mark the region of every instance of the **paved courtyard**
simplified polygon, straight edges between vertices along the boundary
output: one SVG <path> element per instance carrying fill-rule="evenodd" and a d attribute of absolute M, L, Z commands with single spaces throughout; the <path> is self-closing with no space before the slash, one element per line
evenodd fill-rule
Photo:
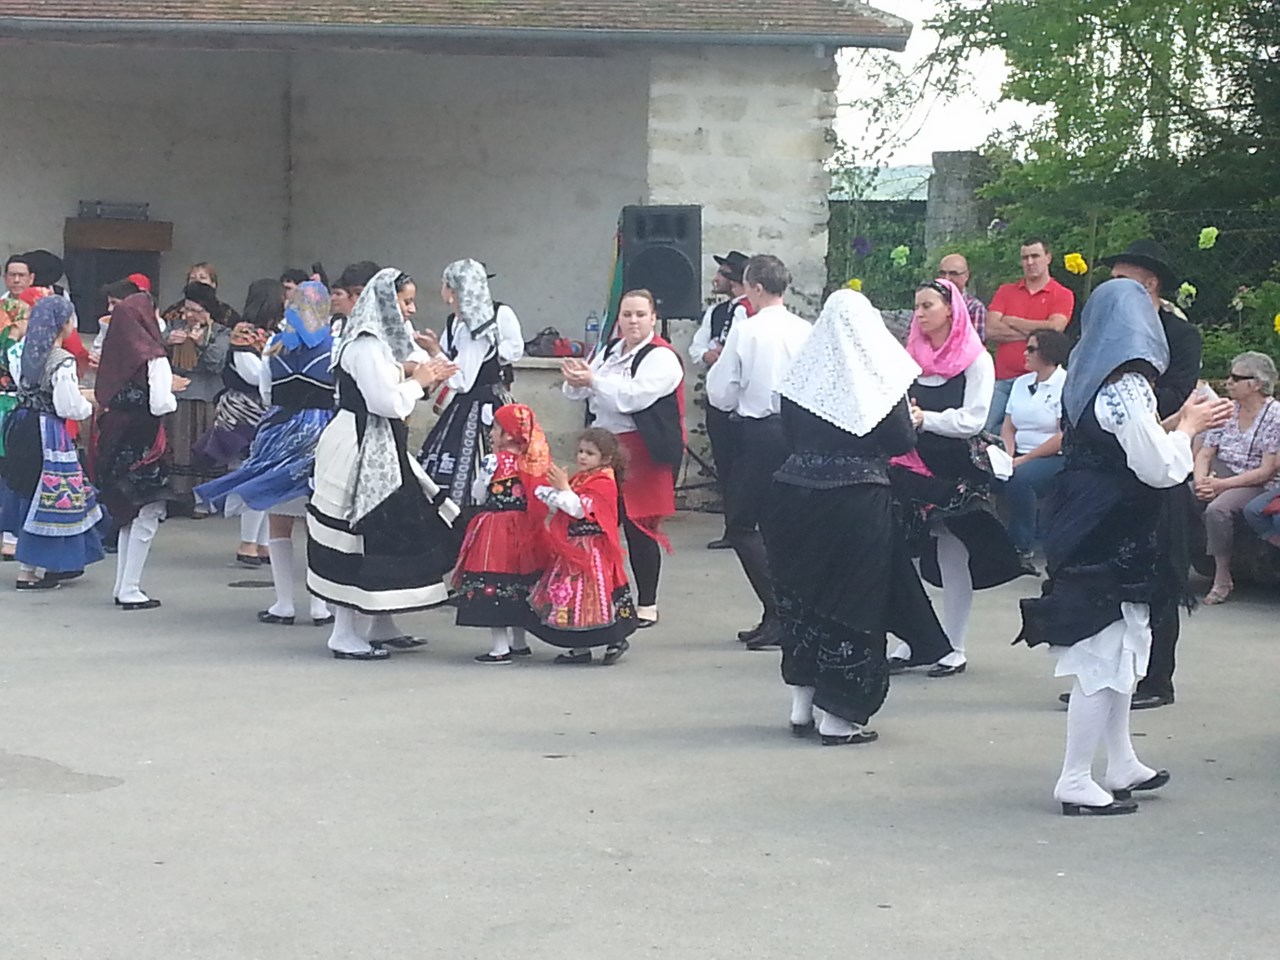
<path fill-rule="evenodd" d="M 1175 779 L 1136 816 L 1094 821 L 1061 818 L 1050 795 L 1061 757 L 1065 717 L 1047 654 L 1011 647 L 1018 597 L 1036 589 L 1030 579 L 978 596 L 968 674 L 954 679 L 896 678 L 871 747 L 825 749 L 790 738 L 776 652 L 747 653 L 732 637 L 757 614 L 733 554 L 703 550 L 720 518 L 685 514 L 670 526 L 678 551 L 663 573 L 662 620 L 615 668 L 554 668 L 548 647 L 512 667 L 480 667 L 470 657 L 486 649 L 484 632 L 454 628 L 449 610 L 403 618 L 430 646 L 375 664 L 336 662 L 325 653 L 325 630 L 258 626 L 252 614 L 270 603 L 269 574 L 234 568 L 235 523 L 171 521 L 162 528 L 144 586 L 166 605 L 155 613 L 122 614 L 110 605 L 111 560 L 51 595 L 0 594 L 0 959 L 116 960 L 354 958 L 512 958 L 518 960 L 822 958 L 1272 958 L 1280 954 L 1280 805 L 1280 602 L 1259 592 L 1195 614 L 1183 628 L 1176 706 L 1134 715 L 1140 755 Z"/>

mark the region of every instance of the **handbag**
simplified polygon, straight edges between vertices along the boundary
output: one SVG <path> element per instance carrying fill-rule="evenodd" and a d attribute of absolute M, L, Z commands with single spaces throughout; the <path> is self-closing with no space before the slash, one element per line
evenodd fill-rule
<path fill-rule="evenodd" d="M 546 327 L 525 343 L 525 355 L 533 357 L 552 357 L 557 356 L 556 349 L 556 343 L 563 338 L 557 329 L 553 327 Z"/>

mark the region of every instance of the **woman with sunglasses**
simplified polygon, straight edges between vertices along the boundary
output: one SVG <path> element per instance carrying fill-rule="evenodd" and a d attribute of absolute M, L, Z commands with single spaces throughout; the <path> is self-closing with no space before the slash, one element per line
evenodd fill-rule
<path fill-rule="evenodd" d="M 972 326 L 961 291 L 947 279 L 926 281 L 918 288 L 906 349 L 923 371 L 909 391 L 912 421 L 919 435 L 914 452 L 893 459 L 889 476 L 897 499 L 902 504 L 908 539 L 921 561 L 920 574 L 933 585 L 943 587 L 942 624 L 953 649 L 928 670 L 929 677 L 948 677 L 966 671 L 965 641 L 974 590 L 998 586 L 1021 575 L 1021 564 L 1009 536 L 993 512 L 990 496 L 990 475 L 979 466 L 970 442 L 984 430 L 994 391 L 994 363 Z M 893 653 L 889 662 L 893 671 L 930 663 L 903 641 Z"/>
<path fill-rule="evenodd" d="M 1203 506 L 1207 551 L 1214 561 L 1214 584 L 1202 602 L 1208 605 L 1221 604 L 1229 598 L 1234 586 L 1230 568 L 1235 518 L 1252 501 L 1273 485 L 1280 460 L 1280 406 L 1272 397 L 1277 375 L 1276 365 L 1267 354 L 1251 351 L 1239 355 L 1232 361 L 1226 390 L 1235 407 L 1231 419 L 1222 427 L 1207 433 L 1195 460 L 1194 481 L 1196 496 Z"/>
<path fill-rule="evenodd" d="M 1047 494 L 1062 466 L 1061 396 L 1066 373 L 1063 366 L 1070 351 L 1070 342 L 1066 335 L 1051 329 L 1028 335 L 1024 351 L 1025 363 L 1029 372 L 1015 379 L 1012 385 L 1001 432 L 1003 446 L 1013 459 L 1014 474 L 1000 486 L 1009 515 L 1008 529 L 1026 574 L 1039 575 L 1033 560 L 1037 531 L 1037 500 Z"/>

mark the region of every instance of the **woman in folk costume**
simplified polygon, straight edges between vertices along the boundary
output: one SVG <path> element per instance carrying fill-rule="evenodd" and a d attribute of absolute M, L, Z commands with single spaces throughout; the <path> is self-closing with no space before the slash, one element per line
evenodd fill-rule
<path fill-rule="evenodd" d="M 231 331 L 228 351 L 222 374 L 223 389 L 217 399 L 212 427 L 197 441 L 194 451 L 199 458 L 220 468 L 236 468 L 244 461 L 267 407 L 260 388 L 264 365 L 262 353 L 268 337 L 279 329 L 284 316 L 284 287 L 278 280 L 260 278 L 249 286 L 243 318 Z M 266 514 L 262 511 L 250 508 L 239 512 L 241 538 L 236 559 L 241 565 L 257 567 L 268 559 Z M 202 501 L 201 487 L 194 491 L 197 501 Z"/>
<path fill-rule="evenodd" d="M 30 307 L 18 297 L 6 296 L 0 299 L 0 497 L 3 497 L 4 428 L 6 419 L 18 405 L 18 384 L 11 372 L 11 366 L 20 363 L 21 342 L 25 336 L 29 317 Z M 0 537 L 0 556 L 5 561 L 15 561 L 16 535 L 5 532 Z"/>
<path fill-rule="evenodd" d="M 426 471 L 461 508 L 471 505 L 471 488 L 479 466 L 489 452 L 488 434 L 481 417 L 486 408 L 495 409 L 510 401 L 508 369 L 523 356 L 524 345 L 519 320 L 511 307 L 492 300 L 486 268 L 474 259 L 463 259 L 450 264 L 444 271 L 440 296 L 452 310 L 439 337 L 427 331 L 418 340 L 431 356 L 445 356 L 459 367 L 442 390 L 442 403 L 448 403 L 424 442 L 419 458 Z"/>
<path fill-rule="evenodd" d="M 485 459 L 475 480 L 472 496 L 477 511 L 468 524 L 454 573 L 453 586 L 458 591 L 456 624 L 491 628 L 492 651 L 474 658 L 482 664 L 506 664 L 530 652 L 523 631 L 529 619 L 528 594 L 545 566 L 541 525 L 547 511 L 533 495 L 551 465 L 548 443 L 531 409 L 521 404 L 509 404 L 494 411 L 491 441 L 495 452 Z"/>
<path fill-rule="evenodd" d="M 70 300 L 49 296 L 40 301 L 32 309 L 19 371 L 20 401 L 5 425 L 4 502 L 0 506 L 0 529 L 17 536 L 16 555 L 20 566 L 16 585 L 20 591 L 54 587 L 68 575 L 78 575 L 91 563 L 101 560 L 104 554 L 96 526 L 102 515 L 94 490 L 83 473 L 67 423 L 90 418 L 93 405 L 81 394 L 74 358 L 62 345 L 74 328 L 75 312 Z"/>
<path fill-rule="evenodd" d="M 628 454 L 628 473 L 621 486 L 624 530 L 637 592 L 637 627 L 652 627 L 658 620 L 657 598 L 661 567 L 661 550 L 671 547 L 661 528 L 662 520 L 675 513 L 675 480 L 684 456 L 684 371 L 678 354 L 655 330 L 657 319 L 655 300 L 647 289 L 625 292 L 619 303 L 617 328 L 619 336 L 588 361 L 570 357 L 563 362 L 564 396 L 574 400 L 586 400 L 594 424 L 616 434 Z"/>
<path fill-rule="evenodd" d="M 260 623 L 292 626 L 295 622 L 295 562 L 292 534 L 295 518 L 305 517 L 317 442 L 334 415 L 334 375 L 331 369 L 330 294 L 321 282 L 305 281 L 295 289 L 285 313 L 285 330 L 273 337 L 265 351 L 258 387 L 264 401 L 271 405 L 259 425 L 247 460 L 234 472 L 197 488 L 197 495 L 215 510 L 224 510 L 229 517 L 255 510 L 267 513 L 270 537 L 268 546 L 276 599 L 269 608 L 258 613 Z M 332 624 L 334 617 L 322 599 L 311 596 L 309 613 L 314 626 Z"/>
<path fill-rule="evenodd" d="M 546 533 L 553 559 L 531 593 L 529 601 L 535 617 L 530 630 L 546 643 L 568 649 L 554 660 L 562 665 L 591 663 L 593 646 L 606 646 L 603 662 L 608 665 L 617 661 L 629 647 L 628 638 L 637 626 L 618 530 L 619 479 L 625 479 L 625 451 L 614 434 L 600 428 L 589 428 L 578 438 L 577 471 L 571 479 L 554 464 L 547 473 L 550 485 L 538 487 L 534 494 L 554 512 Z"/>
<path fill-rule="evenodd" d="M 890 683 L 885 638 L 889 631 L 910 642 L 919 656 L 939 659 L 951 650 L 915 569 L 895 510 L 889 478 L 889 458 L 910 452 L 917 443 L 906 395 L 921 370 L 884 325 L 879 311 L 860 293 L 843 289 L 832 294 L 781 385 L 781 418 L 790 454 L 776 475 L 762 529 L 778 602 L 782 633 L 782 678 L 792 691 L 791 729 L 800 738 L 818 730 L 823 745 L 859 744 L 878 739 L 865 725 L 886 699 Z"/>
<path fill-rule="evenodd" d="M 417 293 L 413 279 L 393 267 L 379 271 L 361 294 L 333 347 L 332 363 L 338 388 L 338 411 L 317 442 L 313 491 L 308 512 L 308 589 L 336 607 L 334 628 L 327 644 L 337 659 L 375 660 L 387 657 L 387 647 L 416 643 L 398 630 L 391 614 L 425 609 L 447 600 L 444 576 L 455 562 L 451 529 L 459 510 L 408 455 L 406 418 L 426 392 L 456 372 L 455 365 L 441 358 L 414 365 L 412 376 L 405 377 L 405 364 L 416 349 L 405 320 Z"/>
<path fill-rule="evenodd" d="M 1175 600 L 1192 605 L 1186 582 L 1190 556 L 1185 510 L 1180 510 L 1177 492 L 1193 468 L 1192 439 L 1202 431 L 1221 425 L 1233 414 L 1230 402 L 1191 395 L 1168 432 L 1159 420 L 1153 383 L 1170 362 L 1164 330 L 1147 291 L 1132 279 L 1112 279 L 1097 288 L 1087 302 L 1081 320 L 1081 339 L 1072 354 L 1063 396 L 1065 464 L 1059 478 L 1045 541 L 1048 577 L 1040 598 L 1021 601 L 1023 626 L 1019 639 L 1033 646 L 1048 644 L 1056 654 L 1055 676 L 1075 677 L 1068 708 L 1065 759 L 1054 793 L 1065 815 L 1133 813 L 1137 808 L 1131 794 L 1160 788 L 1170 777 L 1143 764 L 1134 752 L 1129 729 L 1130 699 L 1147 666 L 1151 643 L 1150 612 L 1153 606 Z M 1107 765 L 1101 785 L 1092 778 L 1091 766 L 1099 743 L 1106 745 Z"/>
<path fill-rule="evenodd" d="M 1000 585 L 1022 575 L 1021 561 L 1004 527 L 996 517 L 991 496 L 991 473 L 979 466 L 971 441 L 981 433 L 987 418 L 994 390 L 994 365 L 972 325 L 962 293 L 949 280 L 931 280 L 919 287 L 906 349 L 923 371 L 910 390 L 912 420 L 918 433 L 915 451 L 894 459 L 889 476 L 906 518 L 908 543 L 920 556 L 921 576 L 943 589 L 942 623 L 953 649 L 931 667 L 929 677 L 949 677 L 966 671 L 965 643 L 974 591 Z M 903 640 L 890 658 L 892 669 L 933 663 Z"/>
<path fill-rule="evenodd" d="M 154 304 L 149 295 L 138 292 L 117 304 L 100 358 L 94 393 L 99 407 L 96 451 L 91 460 L 100 497 L 118 527 L 116 580 L 113 593 L 116 604 L 128 612 L 158 608 L 161 602 L 141 592 L 141 579 L 152 542 L 165 515 L 170 478 L 167 439 L 162 418 L 178 409 L 175 393 L 185 389 L 189 381 L 172 373 Z"/>

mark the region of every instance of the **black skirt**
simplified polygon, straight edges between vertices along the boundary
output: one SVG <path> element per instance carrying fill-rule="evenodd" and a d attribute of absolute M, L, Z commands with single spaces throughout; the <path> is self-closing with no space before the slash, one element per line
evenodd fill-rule
<path fill-rule="evenodd" d="M 495 409 L 511 401 L 504 386 L 499 383 L 474 387 L 470 392 L 456 396 L 444 411 L 427 436 L 419 455 L 419 460 L 425 473 L 465 512 L 472 504 L 471 485 L 484 458 L 490 451 L 489 427 L 483 423 L 483 408 L 489 404 Z"/>
<path fill-rule="evenodd" d="M 889 486 L 870 484 L 815 490 L 775 481 L 772 500 L 762 525 L 783 628 L 783 680 L 791 685 L 815 687 L 814 705 L 853 723 L 864 724 L 882 705 L 889 688 L 885 634 L 892 633 L 911 644 L 915 663 L 934 663 L 953 649 L 939 623 L 908 554 Z"/>

